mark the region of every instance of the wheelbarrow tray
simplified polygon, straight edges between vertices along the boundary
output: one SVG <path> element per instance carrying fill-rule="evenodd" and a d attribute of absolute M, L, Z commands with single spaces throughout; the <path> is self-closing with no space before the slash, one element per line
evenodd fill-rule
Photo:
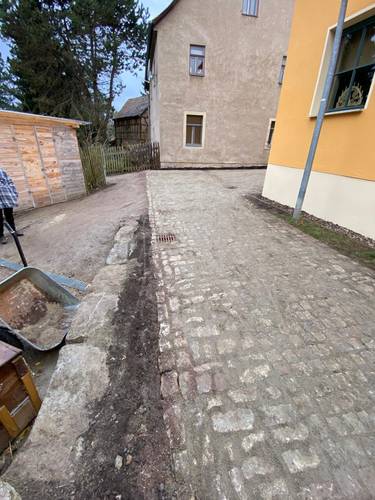
<path fill-rule="evenodd" d="M 0 302 L 2 294 L 16 285 L 23 280 L 30 282 L 41 294 L 45 296 L 48 301 L 60 305 L 63 309 L 70 310 L 78 308 L 79 304 L 79 300 L 48 276 L 37 268 L 30 267 L 26 267 L 0 282 Z M 52 346 L 40 345 L 28 339 L 22 333 L 22 329 L 19 330 L 11 327 L 4 319 L 0 317 L 0 332 L 0 339 L 10 343 L 14 335 L 14 344 L 18 347 L 21 343 L 25 349 L 29 348 L 45 352 L 60 348 L 64 343 L 67 332 L 61 332 L 61 339 Z"/>

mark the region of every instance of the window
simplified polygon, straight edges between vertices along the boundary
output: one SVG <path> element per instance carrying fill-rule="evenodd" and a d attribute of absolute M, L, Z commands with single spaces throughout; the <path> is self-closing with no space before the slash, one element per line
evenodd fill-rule
<path fill-rule="evenodd" d="M 190 48 L 190 74 L 194 76 L 204 76 L 205 72 L 205 46 L 191 45 Z"/>
<path fill-rule="evenodd" d="M 355 109 L 360 109 L 365 106 L 372 82 L 375 68 L 375 17 L 373 17 L 362 23 L 356 25 L 344 31 L 334 80 L 329 100 L 328 107 L 328 112 Z"/>
<path fill-rule="evenodd" d="M 259 0 L 243 0 L 242 13 L 244 15 L 256 17 L 258 16 L 259 8 Z"/>
<path fill-rule="evenodd" d="M 279 77 L 278 81 L 279 85 L 282 85 L 284 78 L 285 71 L 287 59 L 287 56 L 283 56 L 280 70 Z"/>
<path fill-rule="evenodd" d="M 186 117 L 186 146 L 193 147 L 201 147 L 203 144 L 203 115 L 195 115 L 187 114 Z"/>
<path fill-rule="evenodd" d="M 275 129 L 276 122 L 275 119 L 271 119 L 269 125 L 268 131 L 267 134 L 267 138 L 265 146 L 266 149 L 270 149 L 272 144 L 272 141 Z"/>

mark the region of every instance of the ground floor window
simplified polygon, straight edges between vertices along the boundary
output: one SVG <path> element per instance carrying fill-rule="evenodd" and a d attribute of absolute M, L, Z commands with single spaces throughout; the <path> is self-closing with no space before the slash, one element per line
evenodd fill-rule
<path fill-rule="evenodd" d="M 203 133 L 204 115 L 196 114 L 186 114 L 186 136 L 185 145 L 189 147 L 203 147 Z"/>
<path fill-rule="evenodd" d="M 276 121 L 275 119 L 271 119 L 269 125 L 267 135 L 266 143 L 265 145 L 266 149 L 270 149 L 272 144 L 272 141 L 275 129 Z"/>

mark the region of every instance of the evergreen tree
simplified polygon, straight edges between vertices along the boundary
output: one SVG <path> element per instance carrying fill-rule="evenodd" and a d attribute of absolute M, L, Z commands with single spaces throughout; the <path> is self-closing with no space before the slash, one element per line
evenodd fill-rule
<path fill-rule="evenodd" d="M 12 80 L 7 67 L 0 53 L 0 109 L 14 110 L 18 108 L 17 103 L 14 97 L 14 88 L 12 84 Z"/>
<path fill-rule="evenodd" d="M 10 69 L 16 80 L 17 86 L 17 95 L 23 110 L 37 113 L 78 118 L 91 122 L 90 136 L 98 140 L 104 139 L 108 122 L 113 110 L 113 101 L 122 88 L 120 76 L 124 70 L 135 71 L 144 63 L 144 58 L 148 11 L 138 4 L 138 0 L 0 0 L 1 34 L 11 43 Z"/>

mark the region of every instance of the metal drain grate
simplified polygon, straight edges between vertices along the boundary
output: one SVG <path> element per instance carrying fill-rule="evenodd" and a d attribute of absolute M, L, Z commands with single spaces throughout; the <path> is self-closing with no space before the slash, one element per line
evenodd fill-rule
<path fill-rule="evenodd" d="M 168 243 L 175 242 L 176 240 L 176 235 L 173 233 L 163 233 L 158 235 L 157 236 L 157 241 L 160 243 Z"/>

